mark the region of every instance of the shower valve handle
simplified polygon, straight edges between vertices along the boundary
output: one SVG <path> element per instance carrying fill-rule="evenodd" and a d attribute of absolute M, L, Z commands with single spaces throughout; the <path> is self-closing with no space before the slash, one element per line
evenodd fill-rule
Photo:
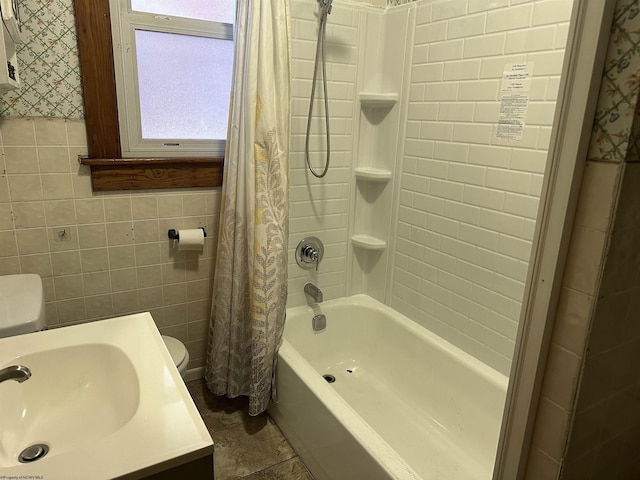
<path fill-rule="evenodd" d="M 307 270 L 315 267 L 316 272 L 318 270 L 319 264 L 323 257 L 324 249 L 322 242 L 317 237 L 307 237 L 300 242 L 297 246 L 295 256 L 297 264 L 302 268 Z"/>
<path fill-rule="evenodd" d="M 315 264 L 315 269 L 318 270 L 319 259 L 318 261 L 319 256 L 317 251 L 313 247 L 309 245 L 305 245 L 302 249 L 302 257 L 304 261 L 311 262 Z"/>

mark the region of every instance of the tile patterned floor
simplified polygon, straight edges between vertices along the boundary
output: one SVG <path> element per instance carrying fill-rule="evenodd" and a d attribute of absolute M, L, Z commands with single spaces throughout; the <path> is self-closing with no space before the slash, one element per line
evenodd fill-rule
<path fill-rule="evenodd" d="M 244 397 L 230 399 L 213 395 L 207 388 L 203 379 L 187 382 L 187 387 L 214 441 L 214 464 L 215 480 L 313 480 L 313 478 L 286 440 L 274 422 L 265 414 L 255 417 L 248 416 L 248 400 Z"/>

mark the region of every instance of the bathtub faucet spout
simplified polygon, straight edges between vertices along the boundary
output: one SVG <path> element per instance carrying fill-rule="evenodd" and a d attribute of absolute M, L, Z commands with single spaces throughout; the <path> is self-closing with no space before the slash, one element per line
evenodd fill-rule
<path fill-rule="evenodd" d="M 321 303 L 323 300 L 323 294 L 321 290 L 315 285 L 309 282 L 304 285 L 304 292 L 308 295 L 312 297 L 316 303 Z"/>

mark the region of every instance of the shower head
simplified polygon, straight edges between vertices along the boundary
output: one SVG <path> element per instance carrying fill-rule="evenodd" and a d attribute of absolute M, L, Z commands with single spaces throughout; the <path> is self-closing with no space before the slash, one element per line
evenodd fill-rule
<path fill-rule="evenodd" d="M 318 0 L 321 6 L 322 11 L 321 13 L 325 15 L 331 13 L 332 5 L 332 0 Z"/>

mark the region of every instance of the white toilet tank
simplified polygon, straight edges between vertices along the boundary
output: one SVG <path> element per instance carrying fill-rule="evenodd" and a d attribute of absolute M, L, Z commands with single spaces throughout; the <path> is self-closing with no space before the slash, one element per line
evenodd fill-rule
<path fill-rule="evenodd" d="M 46 327 L 45 319 L 44 294 L 41 278 L 35 274 L 19 274 L 13 275 L 0 276 L 0 338 L 39 331 Z"/>

